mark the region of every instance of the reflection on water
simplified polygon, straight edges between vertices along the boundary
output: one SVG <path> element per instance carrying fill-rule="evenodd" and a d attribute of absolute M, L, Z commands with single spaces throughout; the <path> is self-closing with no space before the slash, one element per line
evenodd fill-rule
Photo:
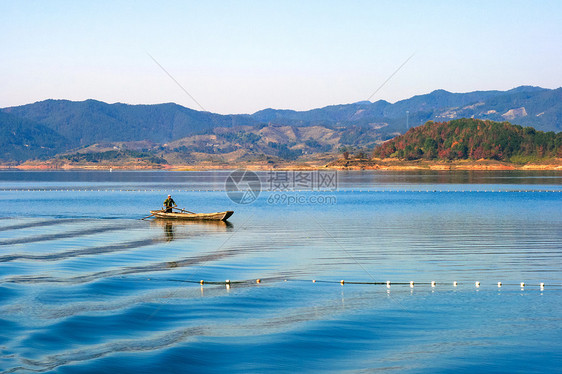
<path fill-rule="evenodd" d="M 167 242 L 173 241 L 175 237 L 175 229 L 183 230 L 182 231 L 181 237 L 186 237 L 189 229 L 185 226 L 204 226 L 208 232 L 225 232 L 234 228 L 233 224 L 226 221 L 201 220 L 197 221 L 164 219 L 158 218 L 151 221 L 151 225 L 162 226 L 164 230 L 165 237 Z"/>
<path fill-rule="evenodd" d="M 138 191 L 158 191 L 167 193 L 172 190 L 202 191 L 206 190 L 225 191 L 225 182 L 232 171 L 224 170 L 201 172 L 186 171 L 182 172 L 150 171 L 115 171 L 111 173 L 101 171 L 67 171 L 33 172 L 10 170 L 0 172 L 0 191 L 20 189 L 26 191 L 30 189 L 69 190 Z M 531 188 L 538 185 L 548 188 L 560 188 L 562 184 L 562 171 L 525 171 L 519 170 L 493 171 L 448 171 L 426 170 L 398 171 L 366 171 L 337 171 L 337 185 L 339 189 L 386 188 L 407 188 L 411 185 L 435 187 L 446 185 L 481 185 L 488 188 L 493 185 L 508 187 L 519 186 Z M 269 171 L 257 171 L 263 188 L 267 188 L 271 176 Z"/>
<path fill-rule="evenodd" d="M 217 221 L 141 220 L 149 206 L 161 203 L 161 192 L 0 192 L 0 223 L 0 372 L 111 372 L 118 368 L 121 373 L 157 372 L 394 372 L 557 372 L 562 365 L 559 349 L 562 335 L 562 231 L 562 198 L 560 192 L 488 192 L 487 178 L 498 184 L 503 177 L 511 184 L 533 184 L 535 190 L 560 189 L 560 174 L 508 174 L 378 173 L 341 173 L 343 190 L 334 192 L 336 205 L 306 204 L 288 206 L 268 204 L 266 196 L 247 206 L 234 205 L 223 192 L 173 192 L 197 211 L 237 210 L 233 223 Z M 162 186 L 182 185 L 181 178 L 193 177 L 189 184 L 217 186 L 225 172 L 176 174 L 146 173 L 112 173 L 96 183 L 112 183 L 118 187 L 165 182 Z M 89 183 L 95 174 L 36 174 L 24 181 L 72 186 Z M 462 184 L 456 189 L 476 192 L 425 192 L 424 186 L 441 182 Z M 375 186 L 401 184 L 400 192 L 358 192 L 346 186 Z M 21 175 L 11 180 L 1 173 L 7 184 L 24 182 Z M 16 214 L 8 209 L 13 206 L 23 207 Z M 357 281 L 383 284 L 353 284 Z"/>
<path fill-rule="evenodd" d="M 151 225 L 167 227 L 169 225 L 177 227 L 184 227 L 188 226 L 201 227 L 205 227 L 205 230 L 212 232 L 224 232 L 235 227 L 231 222 L 226 221 L 208 220 L 189 220 L 154 218 L 156 219 L 151 220 Z"/>
<path fill-rule="evenodd" d="M 167 222 L 164 227 L 164 231 L 166 236 L 166 240 L 168 241 L 172 241 L 174 238 L 174 232 L 173 225 L 171 222 Z"/>

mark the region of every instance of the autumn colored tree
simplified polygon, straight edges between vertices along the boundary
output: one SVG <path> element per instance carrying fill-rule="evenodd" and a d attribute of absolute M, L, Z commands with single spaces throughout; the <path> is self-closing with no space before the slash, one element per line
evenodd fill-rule
<path fill-rule="evenodd" d="M 374 149 L 373 156 L 382 158 L 389 157 L 411 160 L 422 159 L 441 159 L 445 160 L 466 159 L 492 159 L 508 161 L 513 157 L 533 157 L 537 158 L 562 156 L 562 133 L 547 132 L 537 131 L 530 127 L 523 127 L 505 122 L 498 122 L 464 118 L 447 122 L 434 122 L 430 121 L 421 126 L 411 129 L 405 134 L 388 141 Z"/>

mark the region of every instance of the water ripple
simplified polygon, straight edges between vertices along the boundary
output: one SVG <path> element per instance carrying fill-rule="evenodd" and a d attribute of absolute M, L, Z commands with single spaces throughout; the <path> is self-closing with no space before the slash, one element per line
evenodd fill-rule
<path fill-rule="evenodd" d="M 75 219 L 60 219 L 44 220 L 36 222 L 24 223 L 0 227 L 0 231 L 9 231 L 30 228 L 43 227 L 57 225 L 72 223 L 89 221 L 86 219 L 77 218 Z M 8 217 L 5 219 L 9 219 Z"/>
<path fill-rule="evenodd" d="M 226 250 L 212 251 L 212 253 L 170 261 L 156 263 L 152 263 L 148 265 L 140 266 L 124 267 L 117 269 L 98 272 L 71 277 L 56 277 L 44 275 L 22 276 L 17 276 L 5 278 L 2 283 L 26 283 L 30 284 L 47 283 L 63 283 L 74 284 L 92 282 L 104 278 L 127 275 L 167 271 L 179 268 L 187 267 L 199 264 L 215 261 L 226 258 L 240 255 L 244 252 L 239 249 L 230 249 Z M 252 251 L 252 248 L 246 248 L 247 251 Z"/>
<path fill-rule="evenodd" d="M 0 246 L 4 246 L 16 244 L 24 244 L 38 242 L 51 241 L 79 237 L 106 232 L 117 231 L 138 227 L 138 224 L 129 223 L 125 224 L 117 224 L 113 223 L 113 224 L 100 227 L 85 229 L 81 229 L 73 231 L 61 233 L 36 236 L 33 236 L 22 238 L 11 239 L 0 241 Z"/>

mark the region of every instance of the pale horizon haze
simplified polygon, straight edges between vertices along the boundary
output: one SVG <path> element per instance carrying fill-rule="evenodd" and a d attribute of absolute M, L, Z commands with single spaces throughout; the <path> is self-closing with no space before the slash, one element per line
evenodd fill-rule
<path fill-rule="evenodd" d="M 393 102 L 440 89 L 456 92 L 483 90 L 507 90 L 524 84 L 558 89 L 562 83 L 562 1 L 305 1 L 223 1 L 168 1 L 156 2 L 94 1 L 1 1 L 0 6 L 0 35 L 3 52 L 0 61 L 0 107 L 17 106 L 47 99 L 87 100 L 94 99 L 111 103 L 146 104 L 173 102 L 194 109 L 226 114 L 251 113 L 267 108 L 305 110 L 331 105 L 381 99 Z M 198 102 L 193 101 L 162 69 L 159 64 Z M 395 72 L 394 76 L 374 95 L 375 91 Z"/>

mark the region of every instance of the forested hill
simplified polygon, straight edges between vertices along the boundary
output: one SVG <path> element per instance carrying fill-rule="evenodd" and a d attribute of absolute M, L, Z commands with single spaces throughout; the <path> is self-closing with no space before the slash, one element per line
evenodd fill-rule
<path fill-rule="evenodd" d="M 424 125 L 410 130 L 405 134 L 397 137 L 375 148 L 373 155 L 378 158 L 397 158 L 410 160 L 423 159 L 439 159 L 443 160 L 466 159 L 491 159 L 515 162 L 524 162 L 534 159 L 549 157 L 562 157 L 562 132 L 557 133 L 537 131 L 530 127 L 523 127 L 505 122 L 497 122 L 466 118 L 444 122 L 428 122 Z"/>
<path fill-rule="evenodd" d="M 146 140 L 163 143 L 197 133 L 211 130 L 216 127 L 228 127 L 256 123 L 246 115 L 223 115 L 189 109 L 176 104 L 170 103 L 150 105 L 131 105 L 119 103 L 110 104 L 94 100 L 76 102 L 65 100 L 46 100 L 38 103 L 2 109 L 5 113 L 44 125 L 68 139 L 70 147 L 86 146 L 100 142 Z"/>
<path fill-rule="evenodd" d="M 22 161 L 31 158 L 37 158 L 50 157 L 54 155 L 66 146 L 68 140 L 53 130 L 43 125 L 5 113 L 0 112 L 0 160 L 9 160 Z"/>

